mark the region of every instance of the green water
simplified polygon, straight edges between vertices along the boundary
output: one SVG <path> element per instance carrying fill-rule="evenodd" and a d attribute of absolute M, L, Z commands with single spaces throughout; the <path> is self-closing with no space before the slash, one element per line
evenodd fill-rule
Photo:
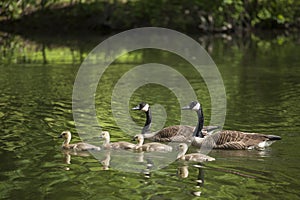
<path fill-rule="evenodd" d="M 227 114 L 224 128 L 244 131 L 278 135 L 283 138 L 264 151 L 228 151 L 212 150 L 209 155 L 215 157 L 217 161 L 205 164 L 205 169 L 200 169 L 191 164 L 175 162 L 160 170 L 151 172 L 146 169 L 131 173 L 112 167 L 104 171 L 102 164 L 96 159 L 88 154 L 68 154 L 60 149 L 61 141 L 57 137 L 62 131 L 68 129 L 74 132 L 72 142 L 79 142 L 72 115 L 72 89 L 80 63 L 92 48 L 102 41 L 103 37 L 68 38 L 58 39 L 31 38 L 27 39 L 18 36 L 2 35 L 1 43 L 0 88 L 0 126 L 1 130 L 0 195 L 1 199 L 198 199 L 300 199 L 300 173 L 299 138 L 300 124 L 299 116 L 300 110 L 300 59 L 299 55 L 300 47 L 299 38 L 285 35 L 261 38 L 254 35 L 246 39 L 236 38 L 228 39 L 220 37 L 199 39 L 208 51 L 219 68 L 225 85 L 227 98 Z M 206 117 L 206 124 L 209 124 L 210 114 L 210 99 L 204 82 L 186 62 L 170 53 L 144 50 L 121 58 L 108 68 L 101 80 L 101 86 L 97 90 L 96 98 L 97 117 L 102 128 L 111 132 L 113 141 L 123 140 L 130 141 L 131 137 L 120 130 L 113 117 L 110 106 L 112 88 L 121 76 L 136 65 L 155 61 L 158 58 L 162 58 L 187 77 L 203 106 Z M 150 84 L 136 90 L 128 103 L 133 106 L 141 101 L 146 101 L 152 104 L 162 104 L 168 114 L 165 125 L 178 124 L 180 115 L 179 104 L 171 91 L 158 85 Z M 144 114 L 137 112 L 130 112 L 132 119 L 141 127 L 144 122 Z M 127 161 L 126 154 L 118 155 L 111 152 L 112 163 L 115 156 L 123 157 L 125 167 Z M 191 112 L 191 117 L 196 120 L 195 114 Z M 154 124 L 153 128 L 159 125 Z"/>

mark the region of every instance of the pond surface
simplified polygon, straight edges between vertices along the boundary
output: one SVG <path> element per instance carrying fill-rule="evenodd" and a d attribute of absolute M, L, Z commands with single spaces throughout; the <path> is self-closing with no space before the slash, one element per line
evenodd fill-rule
<path fill-rule="evenodd" d="M 215 162 L 207 163 L 204 168 L 200 168 L 194 163 L 188 164 L 180 162 L 174 162 L 160 170 L 152 171 L 138 162 L 145 155 L 137 154 L 137 158 L 127 158 L 126 154 L 115 153 L 126 166 L 129 159 L 137 159 L 137 173 L 127 172 L 114 166 L 104 167 L 109 155 L 113 163 L 115 152 L 105 153 L 102 162 L 87 154 L 62 152 L 60 148 L 62 141 L 57 138 L 62 131 L 67 129 L 73 132 L 73 142 L 80 142 L 74 123 L 72 113 L 72 95 L 73 85 L 80 63 L 93 47 L 104 39 L 99 37 L 88 40 L 80 38 L 46 39 L 26 39 L 16 36 L 2 34 L 1 46 L 0 85 L 0 126 L 1 130 L 0 199 L 198 199 L 300 199 L 300 158 L 299 154 L 300 110 L 300 38 L 282 35 L 262 38 L 254 35 L 246 39 L 226 37 L 207 38 L 194 36 L 206 48 L 218 67 L 225 85 L 227 98 L 227 113 L 224 129 L 229 129 L 278 135 L 283 138 L 264 151 L 230 151 L 212 150 L 209 155 L 216 158 Z M 136 65 L 153 62 L 158 58 L 162 58 L 187 77 L 203 106 L 206 120 L 204 124 L 209 124 L 211 107 L 209 95 L 201 76 L 197 76 L 189 64 L 174 55 L 149 49 L 132 53 L 118 60 L 110 66 L 101 79 L 101 87 L 98 87 L 95 98 L 98 120 L 103 129 L 110 131 L 113 141 L 125 140 L 130 142 L 131 136 L 122 132 L 116 124 L 110 107 L 112 90 L 121 76 Z M 163 106 L 168 114 L 164 126 L 174 125 L 180 122 L 179 104 L 171 91 L 159 85 L 149 84 L 136 90 L 129 102 L 129 106 L 133 106 L 142 101 Z M 132 118 L 139 126 L 143 126 L 145 120 L 142 112 L 130 112 Z M 152 129 L 162 126 L 158 115 Z M 196 120 L 195 113 L 190 113 L 191 118 Z"/>

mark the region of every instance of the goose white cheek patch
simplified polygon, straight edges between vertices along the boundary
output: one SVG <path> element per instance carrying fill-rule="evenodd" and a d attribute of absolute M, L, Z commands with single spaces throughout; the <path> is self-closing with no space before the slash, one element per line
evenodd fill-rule
<path fill-rule="evenodd" d="M 147 112 L 149 109 L 149 104 L 147 104 L 142 108 L 142 112 L 143 111 Z"/>
<path fill-rule="evenodd" d="M 191 109 L 196 111 L 200 109 L 200 104 L 198 103 Z"/>

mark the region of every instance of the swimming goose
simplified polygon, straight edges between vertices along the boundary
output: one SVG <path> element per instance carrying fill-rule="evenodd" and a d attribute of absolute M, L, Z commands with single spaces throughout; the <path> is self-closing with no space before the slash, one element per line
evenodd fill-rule
<path fill-rule="evenodd" d="M 253 148 L 262 149 L 269 146 L 277 140 L 281 140 L 281 136 L 271 135 L 267 135 L 255 133 L 249 133 L 238 131 L 229 130 L 225 130 L 219 131 L 211 135 L 204 136 L 201 131 L 201 124 L 199 129 L 195 129 L 193 136 L 201 136 L 199 137 L 194 137 L 194 140 L 192 141 L 192 145 L 200 147 L 201 146 L 205 146 L 206 148 L 223 149 L 230 149 L 234 150 L 253 149 Z M 196 111 L 200 120 L 198 121 L 204 121 L 203 114 L 200 103 L 196 101 L 192 101 L 189 105 L 182 108 L 184 110 L 192 110 Z"/>
<path fill-rule="evenodd" d="M 136 150 L 141 151 L 157 151 L 168 152 L 172 151 L 172 147 L 168 145 L 163 144 L 155 142 L 147 143 L 144 144 L 144 135 L 142 134 L 136 134 L 138 135 L 134 136 L 133 140 L 138 142 L 135 148 Z"/>
<path fill-rule="evenodd" d="M 81 151 L 94 150 L 95 150 L 99 151 L 101 148 L 97 146 L 92 145 L 87 143 L 83 143 L 83 142 L 73 144 L 69 144 L 71 140 L 71 132 L 69 131 L 64 131 L 60 134 L 59 138 L 63 138 L 64 140 L 63 145 L 62 143 L 62 148 L 65 149 L 69 149 Z"/>
<path fill-rule="evenodd" d="M 100 138 L 103 138 L 104 140 L 104 142 L 103 147 L 107 149 L 131 149 L 135 148 L 136 145 L 128 142 L 123 141 L 117 142 L 115 142 L 111 143 L 110 140 L 110 135 L 108 131 L 102 131 L 102 134 L 101 132 Z"/>
<path fill-rule="evenodd" d="M 270 146 L 273 143 L 278 140 L 281 140 L 281 137 L 276 135 L 269 135 L 254 133 L 248 133 L 239 131 L 227 130 L 223 130 L 210 135 L 203 138 L 197 138 L 195 137 L 192 143 L 192 145 L 200 147 L 200 146 L 204 146 L 207 148 L 221 149 L 236 150 L 255 149 L 262 150 L 266 147 Z"/>
<path fill-rule="evenodd" d="M 136 110 L 140 110 L 145 112 L 146 116 L 146 121 L 144 126 L 142 130 L 142 134 L 143 134 L 145 139 L 148 139 L 153 141 L 164 142 L 183 142 L 190 141 L 192 138 L 195 127 L 186 125 L 177 125 L 166 127 L 161 130 L 154 132 L 150 133 L 150 129 L 152 120 L 152 117 L 150 108 L 149 104 L 143 102 L 138 105 L 135 107 L 131 109 Z M 201 128 L 203 132 L 208 133 L 214 130 L 219 128 L 219 126 L 209 126 L 203 127 L 203 125 L 202 124 Z M 199 123 L 203 123 L 204 118 L 201 118 L 202 121 L 199 121 Z"/>
<path fill-rule="evenodd" d="M 214 158 L 200 153 L 196 153 L 186 154 L 186 153 L 188 149 L 188 145 L 184 143 L 180 143 L 178 146 L 179 148 L 179 152 L 177 156 L 177 159 L 188 161 L 200 162 L 213 161 L 216 159 Z"/>

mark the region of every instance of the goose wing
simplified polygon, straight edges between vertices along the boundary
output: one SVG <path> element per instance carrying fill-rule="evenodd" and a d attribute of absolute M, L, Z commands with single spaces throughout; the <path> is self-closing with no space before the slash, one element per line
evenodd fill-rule
<path fill-rule="evenodd" d="M 171 126 L 164 128 L 161 130 L 156 132 L 154 136 L 151 139 L 154 141 L 165 142 L 169 142 L 173 141 L 176 142 L 180 142 L 188 140 L 191 136 L 192 137 L 193 132 L 194 128 L 195 127 L 183 125 L 174 125 L 176 126 Z"/>
<path fill-rule="evenodd" d="M 214 139 L 216 142 L 216 146 L 213 148 L 224 149 L 246 149 L 255 146 L 259 145 L 262 142 L 282 139 L 279 136 L 267 135 L 255 133 L 246 133 L 239 131 L 224 130 L 214 135 Z"/>

